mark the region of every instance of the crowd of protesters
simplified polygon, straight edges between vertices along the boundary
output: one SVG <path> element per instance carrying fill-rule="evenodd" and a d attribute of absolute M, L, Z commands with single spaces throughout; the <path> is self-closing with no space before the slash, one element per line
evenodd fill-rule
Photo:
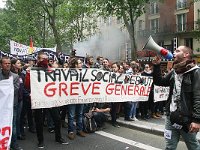
<path fill-rule="evenodd" d="M 68 61 L 64 62 L 49 59 L 45 53 L 39 52 L 37 60 L 30 59 L 24 62 L 18 59 L 11 59 L 8 57 L 3 57 L 0 61 L 0 76 L 2 76 L 1 80 L 9 78 L 12 74 L 14 78 L 15 94 L 14 99 L 13 128 L 12 139 L 10 149 L 15 150 L 22 150 L 22 148 L 18 145 L 17 140 L 26 140 L 25 131 L 26 126 L 31 133 L 36 133 L 38 141 L 38 148 L 44 148 L 43 126 L 47 126 L 50 133 L 55 133 L 55 142 L 62 144 L 68 144 L 65 139 L 61 137 L 61 127 L 68 128 L 68 133 L 67 135 L 70 140 L 74 140 L 76 136 L 84 137 L 88 135 L 84 132 L 83 119 L 83 114 L 91 109 L 92 111 L 99 130 L 104 128 L 104 122 L 109 120 L 108 119 L 110 115 L 111 124 L 115 127 L 120 127 L 117 123 L 117 119 L 119 116 L 124 117 L 124 121 L 138 121 L 138 119 L 147 120 L 151 118 L 160 119 L 164 112 L 164 102 L 154 102 L 153 89 L 151 90 L 148 101 L 142 102 L 135 102 L 131 101 L 127 102 L 122 102 L 85 104 L 71 104 L 66 106 L 43 109 L 31 109 L 31 99 L 30 92 L 31 94 L 30 81 L 30 68 L 34 67 L 51 68 L 96 68 L 108 71 L 130 75 L 135 75 L 152 76 L 152 69 L 150 64 L 141 64 L 134 61 L 130 62 L 110 62 L 109 59 L 99 56 L 95 60 L 93 56 L 87 56 L 85 60 L 73 57 Z"/>
<path fill-rule="evenodd" d="M 30 84 L 30 67 L 55 68 L 96 68 L 108 71 L 111 71 L 119 73 L 123 73 L 131 75 L 147 74 L 151 76 L 151 70 L 148 64 L 145 65 L 145 69 L 143 70 L 141 65 L 133 60 L 131 63 L 125 62 L 115 62 L 111 63 L 108 59 L 100 56 L 96 60 L 91 56 L 87 56 L 84 61 L 75 57 L 71 58 L 70 60 L 65 62 L 57 61 L 48 58 L 46 54 L 42 52 L 38 54 L 38 60 L 29 59 L 25 63 L 18 59 L 11 59 L 7 57 L 3 57 L 1 60 L 1 71 L 4 76 L 6 71 L 11 74 L 13 74 L 15 82 L 14 83 L 17 87 L 15 92 L 14 101 L 13 133 L 12 135 L 11 150 L 22 150 L 22 148 L 17 144 L 17 140 L 25 140 L 25 134 L 24 127 L 27 126 L 29 131 L 37 134 L 38 144 L 38 148 L 44 148 L 43 126 L 47 126 L 50 133 L 55 133 L 55 141 L 61 144 L 68 144 L 61 136 L 61 127 L 68 128 L 68 137 L 70 140 L 74 140 L 76 134 L 82 137 L 86 137 L 86 133 L 84 132 L 83 119 L 83 113 L 88 111 L 91 109 L 99 129 L 103 128 L 104 122 L 108 120 L 109 114 L 111 117 L 111 122 L 114 127 L 120 127 L 116 121 L 119 116 L 124 116 L 124 120 L 129 121 L 137 121 L 137 118 L 145 119 L 154 118 L 160 118 L 163 113 L 163 105 L 159 105 L 154 106 L 153 98 L 146 102 L 131 102 L 103 104 L 98 104 L 96 103 L 91 105 L 83 104 L 71 104 L 66 106 L 50 108 L 46 109 L 31 109 Z M 152 114 L 150 110 L 151 106 L 158 109 L 154 109 L 155 113 Z M 76 121 L 76 126 L 75 128 L 74 121 Z M 144 103 L 141 106 L 140 103 Z"/>

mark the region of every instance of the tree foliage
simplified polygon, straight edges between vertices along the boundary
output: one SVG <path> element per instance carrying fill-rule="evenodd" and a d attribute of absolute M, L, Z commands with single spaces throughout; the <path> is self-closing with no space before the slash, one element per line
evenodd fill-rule
<path fill-rule="evenodd" d="M 1 20 L 4 20 L 4 23 L 0 22 L 0 27 L 4 27 L 0 32 L 4 33 L 1 35 L 3 40 L 0 43 L 7 43 L 9 39 L 28 45 L 29 43 L 29 37 L 33 37 L 34 41 L 34 46 L 43 47 L 54 47 L 56 43 L 58 51 L 66 50 L 67 47 L 72 48 L 75 41 L 78 41 L 83 39 L 91 34 L 91 30 L 96 28 L 95 23 L 91 21 L 91 17 L 93 13 L 93 1 L 89 0 L 42 0 L 8 0 L 6 9 L 1 11 Z M 0 49 L 5 49 L 5 47 L 1 46 Z M 3 26 L 7 26 L 6 28 Z"/>
<path fill-rule="evenodd" d="M 1 28 L 0 33 L 0 46 L 1 44 L 0 50 L 3 50 L 9 52 L 9 41 L 15 34 L 17 26 L 16 28 L 15 12 L 14 14 L 13 11 L 8 11 L 1 9 L 0 12 L 0 30 Z"/>

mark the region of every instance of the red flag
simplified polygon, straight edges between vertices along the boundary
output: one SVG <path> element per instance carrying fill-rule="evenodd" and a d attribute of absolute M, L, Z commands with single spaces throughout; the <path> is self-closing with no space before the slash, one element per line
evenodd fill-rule
<path fill-rule="evenodd" d="M 30 47 L 33 48 L 33 44 L 32 37 L 30 37 Z"/>
<path fill-rule="evenodd" d="M 32 37 L 30 37 L 30 41 L 29 52 L 27 53 L 32 54 L 34 52 L 33 45 Z"/>

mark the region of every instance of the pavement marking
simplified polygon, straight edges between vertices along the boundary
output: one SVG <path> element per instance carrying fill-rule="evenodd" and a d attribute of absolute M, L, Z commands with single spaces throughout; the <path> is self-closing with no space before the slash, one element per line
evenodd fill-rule
<path fill-rule="evenodd" d="M 117 140 L 117 141 L 131 145 L 145 150 L 161 150 L 163 149 L 156 148 L 149 145 L 144 145 L 146 144 L 141 143 L 131 140 L 118 136 L 117 136 L 113 134 L 108 133 L 103 131 L 96 131 L 95 133 L 109 138 L 112 139 Z"/>

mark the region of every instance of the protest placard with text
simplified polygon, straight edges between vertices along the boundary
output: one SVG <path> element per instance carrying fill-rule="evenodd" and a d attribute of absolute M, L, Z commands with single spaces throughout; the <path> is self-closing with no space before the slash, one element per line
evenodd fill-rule
<path fill-rule="evenodd" d="M 70 104 L 84 103 L 101 102 L 113 102 L 136 101 L 147 101 L 148 97 L 151 87 L 152 82 L 152 78 L 138 75 L 134 76 L 128 76 L 129 79 L 124 82 L 126 75 L 97 69 L 83 69 L 79 70 L 75 69 L 65 69 L 63 68 L 47 70 L 42 70 L 38 68 L 32 68 L 31 73 L 31 101 L 33 109 L 38 108 L 44 108 L 55 107 Z"/>

